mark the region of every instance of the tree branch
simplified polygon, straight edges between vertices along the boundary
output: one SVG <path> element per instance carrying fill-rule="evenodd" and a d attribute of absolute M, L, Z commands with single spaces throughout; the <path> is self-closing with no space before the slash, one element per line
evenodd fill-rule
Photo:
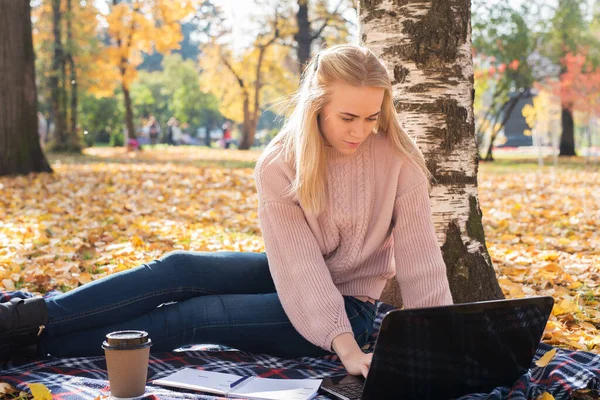
<path fill-rule="evenodd" d="M 244 82 L 240 75 L 236 72 L 231 64 L 223 54 L 219 50 L 219 54 L 222 61 L 226 67 L 234 76 L 238 83 L 240 87 L 243 91 L 246 91 L 247 89 L 245 86 Z"/>
<path fill-rule="evenodd" d="M 267 43 L 263 45 L 259 45 L 259 56 L 256 69 L 255 92 L 254 98 L 253 117 L 253 121 L 257 118 L 260 101 L 260 90 L 262 86 L 262 65 L 266 49 L 274 43 L 278 39 L 280 34 L 279 25 L 279 11 L 277 7 L 275 12 L 274 29 L 274 35 Z"/>
<path fill-rule="evenodd" d="M 321 27 L 311 36 L 311 42 L 316 39 L 319 38 L 323 31 L 328 25 L 331 20 L 337 13 L 340 7 L 345 0 L 340 0 L 332 13 L 328 13 L 328 15 L 325 19 L 325 21 Z M 310 21 L 313 22 L 317 22 L 315 21 Z"/>

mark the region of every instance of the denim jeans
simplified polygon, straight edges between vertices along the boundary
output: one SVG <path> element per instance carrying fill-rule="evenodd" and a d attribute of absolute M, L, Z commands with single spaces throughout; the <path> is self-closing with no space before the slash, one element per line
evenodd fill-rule
<path fill-rule="evenodd" d="M 116 273 L 47 300 L 49 319 L 40 342 L 40 356 L 51 355 L 60 357 L 102 355 L 101 345 L 106 334 L 113 331 L 134 329 L 147 331 L 153 343 L 151 352 L 169 351 L 189 344 L 218 344 L 256 353 L 265 353 L 282 357 L 319 356 L 329 353 L 304 339 L 294 328 L 283 310 L 270 274 L 265 253 L 219 252 L 195 252 L 175 251 L 161 258 L 126 271 Z M 372 332 L 375 315 L 375 305 L 344 295 L 346 311 L 359 346 L 364 345 Z"/>

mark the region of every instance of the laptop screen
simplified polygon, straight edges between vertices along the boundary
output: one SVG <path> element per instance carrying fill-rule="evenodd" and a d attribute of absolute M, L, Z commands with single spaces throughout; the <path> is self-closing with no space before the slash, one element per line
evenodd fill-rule
<path fill-rule="evenodd" d="M 390 312 L 383 320 L 364 394 L 364 399 L 386 398 L 391 393 L 398 393 L 402 399 L 446 399 L 459 397 L 471 393 L 488 393 L 498 386 L 510 386 L 523 374 L 527 372 L 539 343 L 553 304 L 552 297 L 531 298 L 473 303 L 422 309 L 396 310 Z"/>

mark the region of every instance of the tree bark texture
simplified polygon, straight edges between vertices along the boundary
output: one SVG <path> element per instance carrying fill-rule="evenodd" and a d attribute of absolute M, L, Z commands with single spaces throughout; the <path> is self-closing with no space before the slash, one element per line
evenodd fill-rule
<path fill-rule="evenodd" d="M 78 88 L 77 83 L 77 76 L 74 58 L 73 56 L 74 46 L 72 27 L 72 21 L 74 17 L 72 6 L 72 0 L 66 0 L 67 8 L 67 26 L 66 30 L 67 38 L 67 49 L 65 58 L 69 65 L 70 101 L 70 126 L 69 130 L 71 139 L 72 149 L 74 151 L 80 151 L 81 149 L 80 139 L 77 127 L 77 113 L 78 99 L 77 92 Z"/>
<path fill-rule="evenodd" d="M 562 132 L 560 140 L 559 150 L 559 156 L 576 156 L 574 134 L 574 122 L 572 112 L 569 108 L 563 107 L 561 116 L 562 124 Z"/>
<path fill-rule="evenodd" d="M 297 54 L 299 65 L 299 72 L 302 73 L 310 59 L 312 36 L 310 24 L 308 17 L 308 0 L 298 0 L 298 11 L 296 15 L 296 19 L 298 31 L 295 35 L 295 39 L 297 43 Z"/>
<path fill-rule="evenodd" d="M 128 147 L 128 139 L 133 139 L 137 138 L 133 118 L 134 118 L 131 97 L 130 98 L 129 83 L 126 79 L 128 64 L 128 57 L 122 56 L 120 60 L 119 67 L 121 78 L 121 87 L 124 95 L 125 115 L 125 121 L 127 133 L 124 138 L 123 146 Z M 124 39 L 120 36 L 117 37 L 117 44 L 118 48 L 122 54 L 129 54 L 132 41 L 137 28 L 135 20 L 132 16 L 128 34 Z M 133 13 L 139 12 L 139 4 L 134 3 L 133 8 Z M 115 6 L 119 4 L 121 0 L 113 0 L 112 5 Z M 122 40 L 126 40 L 125 44 Z"/>
<path fill-rule="evenodd" d="M 406 0 L 360 0 L 359 7 L 360 38 L 386 65 L 393 84 L 396 107 L 402 125 L 407 133 L 416 140 L 426 159 L 434 178 L 431 194 L 433 219 L 444 259 L 454 302 L 458 303 L 503 298 L 486 245 L 477 190 L 478 155 L 475 138 L 473 106 L 473 68 L 471 52 L 470 0 L 440 0 L 428 1 Z M 391 280 L 384 292 L 383 300 L 400 306 L 401 298 L 395 280 Z"/>
<path fill-rule="evenodd" d="M 0 0 L 0 175 L 12 175 L 27 174 L 31 172 L 52 172 L 41 148 L 38 135 L 37 104 L 37 97 L 35 81 L 34 54 L 32 37 L 31 12 L 29 1 Z"/>
<path fill-rule="evenodd" d="M 54 49 L 52 61 L 51 74 L 49 80 L 49 85 L 51 93 L 51 106 L 54 123 L 54 129 L 51 144 L 52 150 L 63 151 L 68 148 L 69 136 L 66 128 L 65 101 L 66 94 L 60 78 L 63 76 L 64 62 L 64 53 L 62 43 L 61 20 L 61 0 L 52 0 L 52 15 L 53 43 Z"/>
<path fill-rule="evenodd" d="M 125 82 L 125 78 L 123 75 L 122 88 L 124 98 L 126 117 L 126 128 L 128 133 L 127 138 L 132 139 L 138 138 L 136 133 L 133 119 L 133 111 L 131 98 L 129 89 Z M 124 143 L 124 146 L 127 146 L 127 143 Z"/>

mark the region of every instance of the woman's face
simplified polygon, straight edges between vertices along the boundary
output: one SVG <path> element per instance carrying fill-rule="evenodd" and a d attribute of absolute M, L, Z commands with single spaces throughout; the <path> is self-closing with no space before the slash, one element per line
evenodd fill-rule
<path fill-rule="evenodd" d="M 327 145 L 333 147 L 343 154 L 352 154 L 368 136 L 373 130 L 381 110 L 384 94 L 383 88 L 353 86 L 342 82 L 337 82 L 331 86 L 331 95 L 329 101 L 319 115 L 319 127 Z"/>

